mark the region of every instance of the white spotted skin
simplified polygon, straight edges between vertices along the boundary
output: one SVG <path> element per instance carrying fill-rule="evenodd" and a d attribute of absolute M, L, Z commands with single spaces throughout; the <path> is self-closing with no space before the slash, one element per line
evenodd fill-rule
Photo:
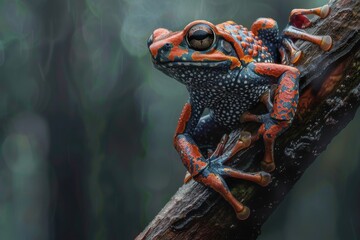
<path fill-rule="evenodd" d="M 164 70 L 169 75 L 186 85 L 189 92 L 192 105 L 194 112 L 201 111 L 201 109 L 206 108 L 210 110 L 210 113 L 218 124 L 228 129 L 233 129 L 239 126 L 240 122 L 240 116 L 247 111 L 256 105 L 259 101 L 260 96 L 269 89 L 272 82 L 271 79 L 256 75 L 251 69 L 251 62 L 249 66 L 238 68 L 231 70 L 227 70 L 208 67 L 178 67 L 161 66 L 159 70 Z"/>

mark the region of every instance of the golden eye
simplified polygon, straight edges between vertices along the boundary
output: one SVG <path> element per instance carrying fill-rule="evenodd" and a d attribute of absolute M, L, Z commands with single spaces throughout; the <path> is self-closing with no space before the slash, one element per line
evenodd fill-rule
<path fill-rule="evenodd" d="M 186 37 L 188 45 L 195 50 L 196 50 L 200 51 L 209 49 L 212 45 L 215 39 L 215 36 L 214 32 L 211 27 L 205 24 L 198 24 L 193 26 L 192 26 L 188 32 Z"/>

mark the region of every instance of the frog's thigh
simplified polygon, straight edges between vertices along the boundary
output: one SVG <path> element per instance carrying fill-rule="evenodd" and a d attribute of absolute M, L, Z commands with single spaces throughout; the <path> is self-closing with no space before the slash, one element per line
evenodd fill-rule
<path fill-rule="evenodd" d="M 297 106 L 299 95 L 299 84 L 298 79 L 300 73 L 298 69 L 287 65 L 278 64 L 270 63 L 254 63 L 254 72 L 259 75 L 266 76 L 274 79 L 278 82 L 278 87 L 275 92 L 274 103 L 273 111 L 271 112 L 270 116 L 275 119 L 280 120 L 292 120 L 295 114 Z"/>

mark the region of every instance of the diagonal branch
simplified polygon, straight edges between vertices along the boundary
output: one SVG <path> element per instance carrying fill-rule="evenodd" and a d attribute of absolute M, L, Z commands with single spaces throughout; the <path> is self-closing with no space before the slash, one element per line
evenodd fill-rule
<path fill-rule="evenodd" d="M 297 66 L 301 72 L 301 95 L 296 119 L 291 128 L 278 138 L 275 148 L 275 157 L 277 168 L 273 174 L 273 182 L 265 188 L 247 182 L 236 180 L 229 180 L 232 192 L 237 198 L 242 200 L 252 210 L 249 220 L 239 221 L 231 208 L 220 195 L 198 183 L 193 181 L 181 187 L 178 191 L 147 227 L 136 239 L 256 239 L 259 234 L 262 225 L 283 199 L 307 168 L 326 147 L 334 136 L 338 134 L 353 117 L 360 104 L 360 55 L 358 51 L 360 47 L 360 1 L 336 0 L 330 3 L 332 11 L 327 19 L 316 21 L 314 27 L 310 30 L 319 35 L 329 35 L 333 37 L 334 45 L 330 52 L 323 52 L 316 46 L 303 42 L 298 42 L 297 46 L 304 52 L 304 57 Z M 239 153 L 230 165 L 246 171 L 258 170 L 260 161 L 262 160 L 264 147 L 260 141 L 249 148 Z M 230 149 L 232 145 L 241 135 L 240 130 L 232 132 L 226 148 Z M 252 125 L 246 125 L 245 129 L 252 129 Z"/>

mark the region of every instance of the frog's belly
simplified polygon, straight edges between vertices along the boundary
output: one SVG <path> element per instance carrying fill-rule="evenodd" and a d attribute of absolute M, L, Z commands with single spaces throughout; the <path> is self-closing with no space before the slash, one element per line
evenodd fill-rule
<path fill-rule="evenodd" d="M 216 122 L 225 127 L 232 129 L 238 127 L 240 123 L 240 116 L 245 112 L 254 107 L 259 101 L 260 96 L 269 89 L 269 86 L 263 85 L 265 86 L 259 86 L 255 87 L 250 91 L 246 91 L 240 96 L 227 96 L 220 101 L 215 106 L 211 108 L 213 116 Z"/>

